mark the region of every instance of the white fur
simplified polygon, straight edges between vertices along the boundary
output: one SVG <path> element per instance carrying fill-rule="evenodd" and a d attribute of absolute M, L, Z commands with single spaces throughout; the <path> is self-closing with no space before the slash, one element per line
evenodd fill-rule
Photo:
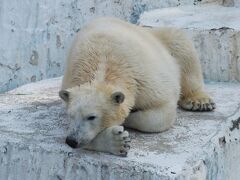
<path fill-rule="evenodd" d="M 92 22 L 83 28 L 78 34 L 74 42 L 70 52 L 65 73 L 63 78 L 62 89 L 68 90 L 70 94 L 70 98 L 67 102 L 68 112 L 74 116 L 72 122 L 73 126 L 80 126 L 79 131 L 75 136 L 79 142 L 92 140 L 94 135 L 96 137 L 91 145 L 91 149 L 119 154 L 119 149 L 113 150 L 108 146 L 115 146 L 113 142 L 113 136 L 110 132 L 109 128 L 123 124 L 129 127 L 146 132 L 161 132 L 170 128 L 175 121 L 176 115 L 176 110 L 178 101 L 182 108 L 189 110 L 210 110 L 214 109 L 214 105 L 212 101 L 204 91 L 200 64 L 192 44 L 181 31 L 172 28 L 152 29 L 135 26 L 117 19 L 109 18 L 102 18 Z M 112 93 L 120 91 L 125 95 L 125 100 L 120 104 L 115 104 L 111 98 Z M 85 122 L 84 117 L 94 112 L 99 118 L 94 122 Z M 106 146 L 104 142 L 112 142 Z M 137 111 L 129 114 L 132 109 Z M 69 131 L 76 131 L 74 127 Z M 96 136 L 99 132 L 102 135 Z"/>
<path fill-rule="evenodd" d="M 109 128 L 98 134 L 94 140 L 89 144 L 85 147 L 85 149 L 109 152 L 113 154 L 122 156 L 126 156 L 130 147 L 129 143 L 130 141 L 128 132 L 124 130 L 122 126 L 113 126 Z"/>

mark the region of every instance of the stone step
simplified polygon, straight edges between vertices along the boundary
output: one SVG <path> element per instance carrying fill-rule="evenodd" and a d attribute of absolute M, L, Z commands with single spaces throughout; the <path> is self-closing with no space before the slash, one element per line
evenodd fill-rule
<path fill-rule="evenodd" d="M 206 80 L 221 81 L 240 81 L 240 19 L 239 21 L 240 13 L 240 8 L 234 7 L 226 7 L 210 4 L 198 6 L 185 6 L 170 8 L 158 9 L 143 13 L 140 18 L 139 23 L 141 25 L 153 27 L 171 26 L 181 28 L 186 31 L 189 36 L 193 39 L 201 61 L 204 76 Z"/>
<path fill-rule="evenodd" d="M 70 180 L 77 179 L 118 180 L 161 179 L 172 180 L 195 179 L 224 180 L 229 179 L 234 180 L 238 180 L 240 176 L 240 132 L 239 128 L 240 118 L 240 90 L 240 84 L 228 83 L 213 83 L 207 85 L 207 89 L 214 98 L 218 108 L 213 112 L 200 113 L 189 112 L 178 110 L 178 118 L 173 128 L 163 133 L 150 134 L 146 134 L 130 130 L 130 136 L 132 140 L 130 153 L 127 158 L 118 157 L 108 154 L 103 153 L 72 149 L 64 143 L 68 124 L 63 106 L 58 96 L 58 92 L 61 79 L 57 78 L 42 81 L 26 85 L 19 88 L 0 95 L 0 179 L 9 179 L 13 180 L 22 179 L 27 180 L 66 179 Z"/>
<path fill-rule="evenodd" d="M 133 23 L 137 23 L 139 17 L 143 12 L 155 9 L 173 7 L 187 5 L 195 6 L 196 5 L 211 3 L 217 4 L 221 5 L 226 4 L 226 6 L 232 6 L 235 4 L 234 0 L 225 0 L 225 2 L 222 1 L 224 0 L 125 0 L 121 1 L 118 2 L 121 2 L 120 6 L 124 11 L 125 19 Z M 115 12 L 119 12 L 119 6 L 114 6 L 112 7 L 117 9 L 116 10 Z"/>

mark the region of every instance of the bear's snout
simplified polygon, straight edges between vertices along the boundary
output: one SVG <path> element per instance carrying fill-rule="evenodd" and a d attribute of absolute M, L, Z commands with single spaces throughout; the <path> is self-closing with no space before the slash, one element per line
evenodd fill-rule
<path fill-rule="evenodd" d="M 66 139 L 65 143 L 66 141 L 66 145 L 67 143 L 70 147 L 74 148 L 77 148 L 78 142 L 76 141 L 77 140 L 72 137 L 68 136 Z"/>

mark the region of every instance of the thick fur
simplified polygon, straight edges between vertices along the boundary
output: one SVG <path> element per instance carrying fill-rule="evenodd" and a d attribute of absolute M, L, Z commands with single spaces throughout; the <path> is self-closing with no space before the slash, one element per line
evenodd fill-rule
<path fill-rule="evenodd" d="M 93 129 L 83 130 L 85 134 L 89 134 L 85 131 L 94 131 L 94 133 L 88 136 L 88 142 L 100 132 L 106 128 L 110 128 L 124 123 L 126 126 L 146 132 L 161 132 L 170 128 L 175 123 L 177 103 L 184 109 L 189 110 L 207 111 L 215 108 L 214 104 L 209 96 L 204 90 L 203 80 L 200 65 L 194 48 L 192 44 L 182 32 L 173 28 L 152 29 L 136 26 L 117 19 L 109 18 L 102 18 L 92 22 L 83 28 L 77 35 L 73 44 L 68 58 L 67 65 L 62 84 L 62 90 L 68 90 L 70 98 L 66 102 L 69 114 L 75 115 L 74 122 L 76 121 L 76 113 L 80 111 L 83 113 L 77 117 L 81 119 L 92 111 L 100 117 L 99 123 Z M 112 101 L 111 95 L 115 92 L 120 92 L 124 94 L 125 99 L 121 104 L 117 104 Z M 82 135 L 76 138 L 81 139 L 85 135 Z M 103 148 L 95 148 L 98 150 Z"/>
<path fill-rule="evenodd" d="M 200 63 L 198 59 L 196 51 L 192 43 L 183 32 L 177 29 L 173 28 L 161 28 L 159 29 L 153 29 L 152 31 L 153 35 L 161 41 L 169 51 L 176 61 L 180 67 L 181 77 L 181 94 L 179 104 L 183 109 L 195 111 L 210 111 L 215 109 L 215 104 L 209 96 L 204 90 L 204 87 L 202 73 Z"/>

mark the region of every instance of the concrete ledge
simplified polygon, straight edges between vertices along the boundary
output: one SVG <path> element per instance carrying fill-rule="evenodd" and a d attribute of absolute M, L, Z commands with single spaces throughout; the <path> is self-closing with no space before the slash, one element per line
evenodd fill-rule
<path fill-rule="evenodd" d="M 185 6 L 170 8 L 159 9 L 143 13 L 143 14 L 140 18 L 139 23 L 146 26 L 155 27 L 171 26 L 180 28 L 186 31 L 189 36 L 193 39 L 201 61 L 204 77 L 206 80 L 221 81 L 240 81 L 240 65 L 239 61 L 240 53 L 240 23 L 239 19 L 240 15 L 240 8 L 234 7 L 224 7 L 219 5 L 207 4 L 206 5 L 196 6 Z"/>
<path fill-rule="evenodd" d="M 239 128 L 240 120 L 240 84 L 220 83 L 208 84 L 207 88 L 214 97 L 217 104 L 216 112 L 202 113 L 187 112 L 179 110 L 178 114 L 178 118 L 173 128 L 166 132 L 158 134 L 145 134 L 133 131 L 130 131 L 132 142 L 132 148 L 128 157 L 124 158 L 118 157 L 103 153 L 80 150 L 74 150 L 64 144 L 68 122 L 62 104 L 57 95 L 61 78 L 57 78 L 26 85 L 1 95 L 0 97 L 0 179 L 21 179 L 29 180 L 40 179 L 44 180 L 49 179 L 84 179 L 112 179 L 131 179 L 135 180 L 142 179 L 172 179 L 176 180 L 189 179 L 211 179 L 223 180 L 227 179 L 236 180 L 240 178 L 240 132 Z"/>

